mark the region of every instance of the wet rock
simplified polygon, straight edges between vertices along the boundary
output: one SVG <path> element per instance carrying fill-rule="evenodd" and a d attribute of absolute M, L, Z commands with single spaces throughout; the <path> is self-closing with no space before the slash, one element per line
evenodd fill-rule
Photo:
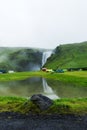
<path fill-rule="evenodd" d="M 47 97 L 41 94 L 38 94 L 34 95 L 29 99 L 41 109 L 39 110 L 45 110 L 49 108 L 53 103 L 53 101 Z"/>

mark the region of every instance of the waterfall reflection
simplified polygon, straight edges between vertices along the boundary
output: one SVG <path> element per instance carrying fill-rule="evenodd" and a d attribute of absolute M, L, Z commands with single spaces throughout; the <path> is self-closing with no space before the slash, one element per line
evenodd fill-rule
<path fill-rule="evenodd" d="M 44 95 L 45 95 L 50 98 L 53 99 L 58 99 L 59 98 L 52 89 L 47 83 L 45 79 L 43 77 L 42 80 Z"/>

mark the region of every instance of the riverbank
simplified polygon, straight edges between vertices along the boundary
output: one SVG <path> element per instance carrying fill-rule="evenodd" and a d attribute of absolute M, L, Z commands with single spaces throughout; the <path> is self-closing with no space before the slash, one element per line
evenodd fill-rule
<path fill-rule="evenodd" d="M 8 113 L 4 112 L 5 113 L 0 113 L 0 130 L 20 130 L 18 129 L 23 130 L 86 130 L 87 128 L 87 115 L 78 116 L 76 115 L 56 115 L 58 114 L 54 115 L 55 114 L 51 115 L 30 115 L 32 114 L 28 115 L 22 115 L 17 113 L 7 112 Z"/>
<path fill-rule="evenodd" d="M 51 79 L 60 81 L 65 83 L 69 83 L 74 85 L 78 87 L 78 86 L 82 86 L 80 87 L 84 86 L 87 87 L 87 71 L 75 71 L 71 72 L 57 73 L 51 73 L 47 72 L 49 73 L 45 72 L 40 71 L 36 72 L 17 72 L 10 74 L 8 73 L 4 74 L 0 74 L 0 81 L 4 81 L 19 80 L 23 80 L 30 77 L 39 77 L 50 78 Z"/>

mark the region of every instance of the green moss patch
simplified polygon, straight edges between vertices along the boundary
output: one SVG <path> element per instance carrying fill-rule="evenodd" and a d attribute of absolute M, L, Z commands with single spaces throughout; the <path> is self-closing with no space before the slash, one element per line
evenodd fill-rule
<path fill-rule="evenodd" d="M 87 114 L 87 98 L 81 98 L 77 99 L 79 98 L 75 99 L 76 98 L 70 99 L 60 99 L 54 100 L 54 102 L 52 106 L 46 110 L 45 111 L 41 111 L 36 105 L 32 103 L 29 99 L 17 97 L 0 97 L 0 112 L 18 112 L 24 114 L 79 114 L 79 115 L 83 114 Z"/>

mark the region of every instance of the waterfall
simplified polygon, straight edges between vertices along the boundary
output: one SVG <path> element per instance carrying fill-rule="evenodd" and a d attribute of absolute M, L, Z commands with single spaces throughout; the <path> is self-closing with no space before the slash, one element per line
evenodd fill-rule
<path fill-rule="evenodd" d="M 46 63 L 47 59 L 51 56 L 52 52 L 53 51 L 45 51 L 44 53 L 43 51 L 42 60 L 42 66 Z"/>
<path fill-rule="evenodd" d="M 42 78 L 43 90 L 45 95 L 50 98 L 53 99 L 59 99 L 59 98 L 54 92 L 50 86 L 49 86 L 44 78 Z"/>

